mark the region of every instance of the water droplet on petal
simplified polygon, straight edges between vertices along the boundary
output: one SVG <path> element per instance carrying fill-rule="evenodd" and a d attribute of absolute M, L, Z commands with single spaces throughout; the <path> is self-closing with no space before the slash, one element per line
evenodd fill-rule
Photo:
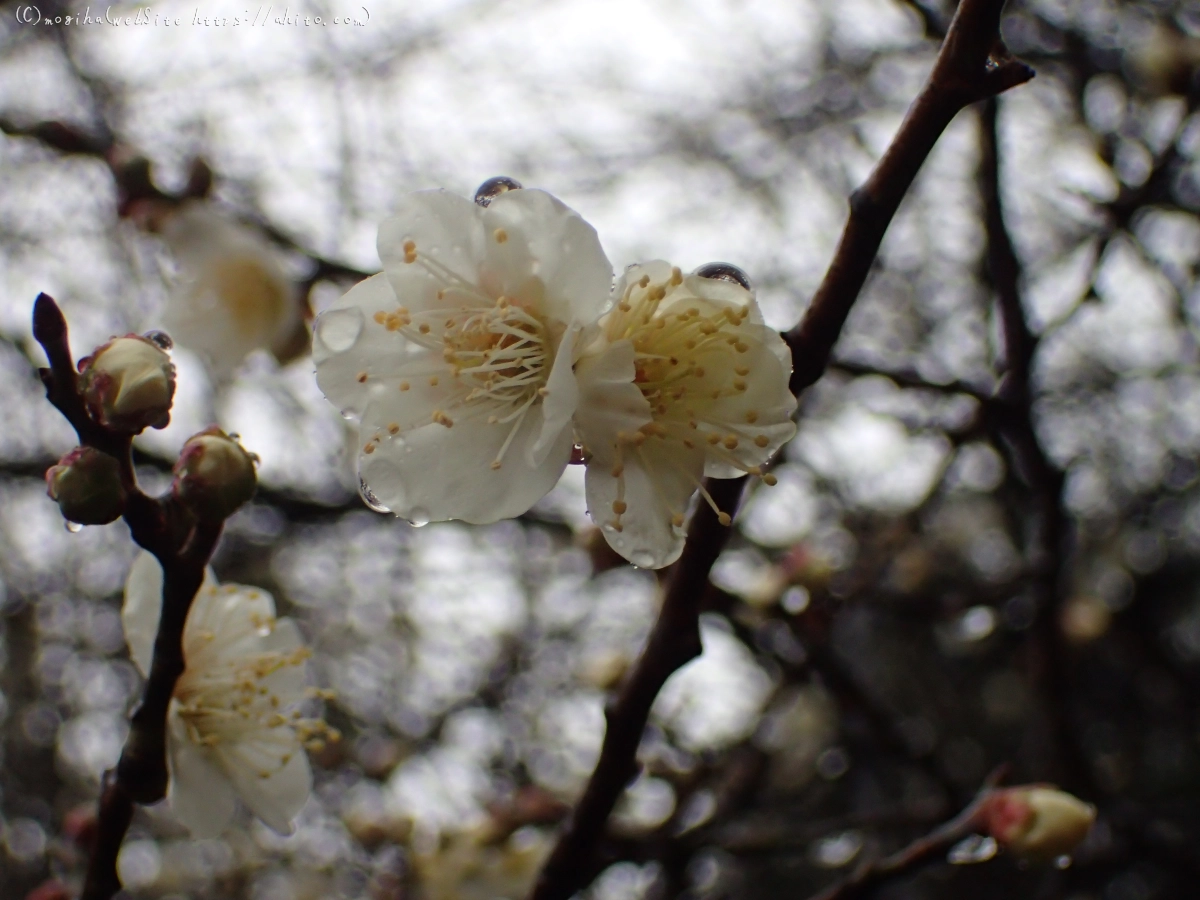
<path fill-rule="evenodd" d="M 414 527 L 422 527 L 426 525 L 432 520 L 428 510 L 418 506 L 412 508 L 408 513 L 407 518 L 410 524 Z"/>
<path fill-rule="evenodd" d="M 315 338 L 332 353 L 341 353 L 354 345 L 362 331 L 364 323 L 363 314 L 357 306 L 328 310 L 317 317 L 314 329 Z"/>
<path fill-rule="evenodd" d="M 361 477 L 359 479 L 359 493 L 365 505 L 374 512 L 388 514 L 392 511 L 380 502 L 378 498 Z"/>
<path fill-rule="evenodd" d="M 748 291 L 753 291 L 753 285 L 748 275 L 740 268 L 731 264 L 722 262 L 713 262 L 702 266 L 696 269 L 694 274 L 702 277 L 729 282 L 740 286 Z"/>
<path fill-rule="evenodd" d="M 630 562 L 634 565 L 640 568 L 653 568 L 655 561 L 654 555 L 647 551 L 641 550 L 631 554 L 630 558 Z"/>
<path fill-rule="evenodd" d="M 173 349 L 173 342 L 168 334 L 160 330 L 154 330 L 145 333 L 144 337 L 165 351 Z"/>
<path fill-rule="evenodd" d="M 522 185 L 514 179 L 504 176 L 495 176 L 482 183 L 475 193 L 474 202 L 483 207 L 488 207 L 494 198 L 509 191 L 522 189 Z"/>
<path fill-rule="evenodd" d="M 948 854 L 947 859 L 951 864 L 960 865 L 974 864 L 989 861 L 999 852 L 997 842 L 991 836 L 971 835 L 952 846 Z"/>
<path fill-rule="evenodd" d="M 82 530 L 83 526 L 79 523 L 67 520 L 64 523 L 65 530 L 72 534 L 77 534 Z"/>

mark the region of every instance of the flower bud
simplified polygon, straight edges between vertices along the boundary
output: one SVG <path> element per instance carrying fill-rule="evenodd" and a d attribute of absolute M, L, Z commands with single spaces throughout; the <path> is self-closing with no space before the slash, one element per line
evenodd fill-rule
<path fill-rule="evenodd" d="M 121 482 L 119 462 L 112 456 L 90 447 L 76 447 L 46 472 L 47 492 L 58 504 L 64 518 L 70 521 L 85 525 L 106 524 L 120 518 L 125 506 L 126 494 Z"/>
<path fill-rule="evenodd" d="M 81 389 L 91 415 L 99 424 L 123 432 L 138 433 L 147 427 L 162 428 L 168 424 L 175 386 L 175 371 L 169 357 L 157 344 L 141 336 L 131 334 L 110 341 L 101 347 L 84 364 L 81 371 Z"/>
<path fill-rule="evenodd" d="M 983 829 L 1003 847 L 1021 857 L 1034 860 L 1049 860 L 1072 852 L 1087 835 L 1096 816 L 1095 807 L 1082 801 L 1070 794 L 1047 785 L 1033 785 L 996 790 L 987 798 L 980 812 Z"/>
<path fill-rule="evenodd" d="M 204 518 L 219 519 L 227 518 L 253 496 L 257 483 L 255 465 L 257 457 L 245 451 L 237 441 L 216 426 L 192 437 L 185 443 L 175 467 L 174 495 Z"/>

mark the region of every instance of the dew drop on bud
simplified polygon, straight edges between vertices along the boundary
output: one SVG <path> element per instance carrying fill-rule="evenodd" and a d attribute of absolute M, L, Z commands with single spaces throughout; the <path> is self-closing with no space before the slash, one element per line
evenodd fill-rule
<path fill-rule="evenodd" d="M 429 512 L 423 508 L 418 506 L 411 509 L 408 514 L 407 519 L 413 527 L 422 527 L 428 524 L 431 520 Z"/>
<path fill-rule="evenodd" d="M 67 520 L 68 521 L 64 521 L 64 526 L 66 531 L 72 534 L 77 534 L 83 529 L 83 525 L 79 523 Z"/>
<path fill-rule="evenodd" d="M 483 207 L 488 207 L 494 198 L 508 191 L 522 189 L 522 185 L 514 179 L 504 176 L 495 176 L 482 183 L 475 193 L 474 202 Z"/>
<path fill-rule="evenodd" d="M 722 262 L 713 262 L 702 266 L 696 269 L 694 274 L 703 277 L 717 280 L 721 280 L 736 284 L 748 291 L 753 291 L 753 285 L 748 275 L 740 268 L 731 264 Z"/>
<path fill-rule="evenodd" d="M 159 330 L 155 330 L 145 333 L 144 337 L 164 351 L 173 349 L 173 341 L 167 333 Z"/>
<path fill-rule="evenodd" d="M 359 493 L 365 505 L 374 512 L 387 514 L 392 512 L 389 508 L 382 504 L 378 498 L 361 477 L 359 478 Z"/>
<path fill-rule="evenodd" d="M 950 850 L 947 857 L 948 862 L 955 865 L 966 865 L 982 863 L 995 857 L 999 849 L 996 840 L 990 836 L 970 835 L 953 846 Z"/>

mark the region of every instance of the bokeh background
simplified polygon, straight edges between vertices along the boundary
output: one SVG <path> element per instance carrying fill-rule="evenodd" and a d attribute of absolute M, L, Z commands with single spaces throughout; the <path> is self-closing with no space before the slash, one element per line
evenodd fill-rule
<path fill-rule="evenodd" d="M 1191 3 L 1025 0 L 1009 4 L 1002 33 L 1039 75 L 998 102 L 999 183 L 1033 335 L 1032 420 L 1045 460 L 1065 476 L 1060 495 L 1023 470 L 989 399 L 1008 364 L 986 255 L 984 115 L 966 110 L 940 140 L 894 223 L 825 378 L 803 398 L 799 432 L 775 469 L 780 484 L 751 492 L 715 571 L 702 623 L 705 653 L 667 683 L 640 751 L 641 766 L 603 843 L 589 899 L 804 897 L 863 859 L 894 849 L 960 809 L 995 765 L 1011 763 L 1014 781 L 1055 780 L 1100 807 L 1098 826 L 1071 861 L 1028 867 L 978 846 L 879 893 L 888 898 L 1014 897 L 1131 900 L 1189 896 L 1200 870 L 1200 357 L 1200 218 L 1200 10 Z M 0 4 L 0 770 L 0 897 L 20 899 L 52 879 L 77 885 L 99 777 L 116 760 L 140 683 L 120 632 L 121 589 L 135 550 L 122 524 L 68 532 L 40 475 L 73 444 L 71 430 L 42 398 L 29 313 L 39 290 L 61 302 L 79 355 L 113 335 L 157 327 L 178 270 L 164 243 L 119 213 L 118 183 L 100 152 L 62 152 L 64 130 L 148 160 L 161 191 L 181 192 L 198 158 L 215 173 L 211 203 L 270 237 L 285 268 L 318 311 L 378 264 L 374 233 L 399 195 L 432 186 L 467 194 L 497 173 L 552 191 L 594 224 L 615 267 L 660 257 L 686 268 L 725 259 L 750 272 L 769 323 L 784 329 L 797 321 L 831 256 L 853 191 L 883 150 L 930 66 L 950 7 L 896 0 L 366 0 L 273 7 L 258 25 L 203 25 L 203 17 L 259 17 L 231 0 L 152 5 L 182 25 L 23 24 L 16 4 Z M 286 364 L 252 354 L 229 380 L 209 377 L 201 358 L 178 345 L 179 390 L 172 426 L 139 439 L 140 479 L 160 491 L 183 439 L 215 420 L 262 457 L 260 497 L 232 519 L 214 561 L 219 578 L 268 588 L 313 644 L 312 683 L 337 692 L 323 713 L 345 738 L 314 757 L 318 786 L 290 838 L 243 818 L 222 840 L 192 841 L 161 806 L 138 813 L 119 863 L 132 898 L 519 900 L 598 755 L 605 699 L 637 652 L 660 602 L 657 575 L 617 563 L 587 522 L 578 467 L 525 518 L 488 527 L 411 524 L 367 510 L 357 494 L 348 426 L 318 392 L 307 355 Z M 1046 553 L 1047 506 L 1064 510 L 1068 543 Z M 85 11 L 43 2 L 42 18 Z"/>

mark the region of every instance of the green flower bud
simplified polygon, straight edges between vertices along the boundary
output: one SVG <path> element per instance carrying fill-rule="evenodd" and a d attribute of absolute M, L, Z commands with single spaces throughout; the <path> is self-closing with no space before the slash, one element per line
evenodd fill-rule
<path fill-rule="evenodd" d="M 136 434 L 148 427 L 163 428 L 168 424 L 175 386 L 175 372 L 169 356 L 159 345 L 147 338 L 132 334 L 124 337 L 115 338 L 99 348 L 81 367 L 81 391 L 93 419 L 100 424 L 114 430 Z"/>
<path fill-rule="evenodd" d="M 225 519 L 253 496 L 257 482 L 255 465 L 258 457 L 245 451 L 235 439 L 215 426 L 190 438 L 185 444 L 174 468 L 173 494 L 202 517 L 212 519 Z"/>
<path fill-rule="evenodd" d="M 47 492 L 58 504 L 62 514 L 67 520 L 85 525 L 107 524 L 119 518 L 125 509 L 126 494 L 121 482 L 119 462 L 112 456 L 90 447 L 77 447 L 61 458 L 58 464 L 46 471 Z"/>

